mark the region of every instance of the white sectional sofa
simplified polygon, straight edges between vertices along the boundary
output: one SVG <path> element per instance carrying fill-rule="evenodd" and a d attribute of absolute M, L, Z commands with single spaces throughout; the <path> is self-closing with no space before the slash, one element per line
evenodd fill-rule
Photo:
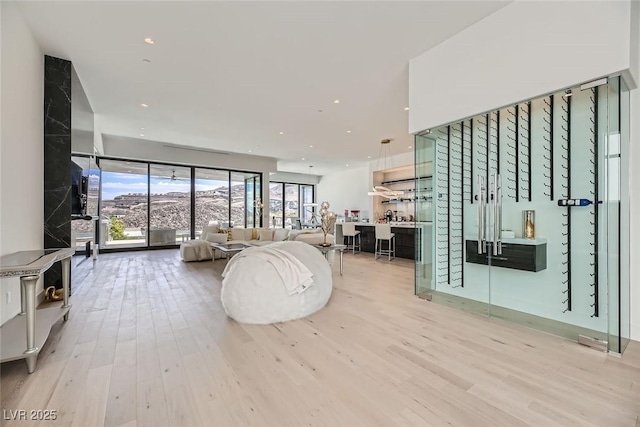
<path fill-rule="evenodd" d="M 210 245 L 212 243 L 247 243 L 254 246 L 260 246 L 279 241 L 300 241 L 313 245 L 322 243 L 324 240 L 324 235 L 319 229 L 315 230 L 299 230 L 279 229 L 257 228 L 233 228 L 225 232 L 220 232 L 220 226 L 216 224 L 203 227 L 200 238 L 183 243 L 180 248 L 181 259 L 186 262 L 207 260 L 223 258 L 225 256 L 219 251 L 213 250 Z M 334 235 L 327 235 L 327 242 L 334 243 Z"/>

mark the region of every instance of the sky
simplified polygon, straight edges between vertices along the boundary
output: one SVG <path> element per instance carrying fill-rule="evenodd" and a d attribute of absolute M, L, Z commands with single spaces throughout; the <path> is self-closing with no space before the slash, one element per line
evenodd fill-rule
<path fill-rule="evenodd" d="M 142 175 L 126 173 L 110 172 L 102 171 L 102 195 L 103 200 L 113 200 L 115 196 L 132 193 L 147 193 L 147 175 Z M 157 178 L 151 177 L 151 193 L 155 194 L 171 192 L 190 192 L 190 181 L 187 179 L 172 180 L 165 178 Z M 203 191 L 212 190 L 229 184 L 225 181 L 200 180 L 196 179 L 196 191 Z"/>

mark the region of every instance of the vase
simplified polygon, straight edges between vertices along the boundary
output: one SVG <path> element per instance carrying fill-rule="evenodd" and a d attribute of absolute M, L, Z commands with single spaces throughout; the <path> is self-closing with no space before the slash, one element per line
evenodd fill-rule
<path fill-rule="evenodd" d="M 535 211 L 531 210 L 525 210 L 523 213 L 523 221 L 524 225 L 523 236 L 526 239 L 535 239 Z"/>

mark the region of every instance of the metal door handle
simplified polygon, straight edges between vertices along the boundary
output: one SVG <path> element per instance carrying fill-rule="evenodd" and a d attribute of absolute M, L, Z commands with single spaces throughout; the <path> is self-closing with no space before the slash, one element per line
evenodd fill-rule
<path fill-rule="evenodd" d="M 501 190 L 500 175 L 496 172 L 493 176 L 493 204 L 494 216 L 493 239 L 493 254 L 494 256 L 502 254 L 501 237 L 502 208 L 501 197 L 502 199 Z"/>
<path fill-rule="evenodd" d="M 478 192 L 476 197 L 478 202 L 477 206 L 478 212 L 478 254 L 484 254 L 484 244 L 485 236 L 484 238 L 485 226 L 485 186 L 484 177 L 479 174 L 478 177 Z"/>

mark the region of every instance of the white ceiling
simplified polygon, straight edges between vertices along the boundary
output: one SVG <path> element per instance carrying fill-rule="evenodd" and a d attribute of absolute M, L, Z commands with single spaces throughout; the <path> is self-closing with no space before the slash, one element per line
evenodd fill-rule
<path fill-rule="evenodd" d="M 50 1 L 46 2 L 21 2 L 19 6 L 45 54 L 72 60 L 104 133 L 144 139 L 274 157 L 279 159 L 279 170 L 307 173 L 312 163 L 316 174 L 345 168 L 378 156 L 380 139 L 393 138 L 390 155 L 407 151 L 413 137 L 407 133 L 408 61 L 508 3 L 479 1 L 461 2 L 166 2 Z M 155 45 L 145 44 L 144 37 L 153 37 Z"/>

